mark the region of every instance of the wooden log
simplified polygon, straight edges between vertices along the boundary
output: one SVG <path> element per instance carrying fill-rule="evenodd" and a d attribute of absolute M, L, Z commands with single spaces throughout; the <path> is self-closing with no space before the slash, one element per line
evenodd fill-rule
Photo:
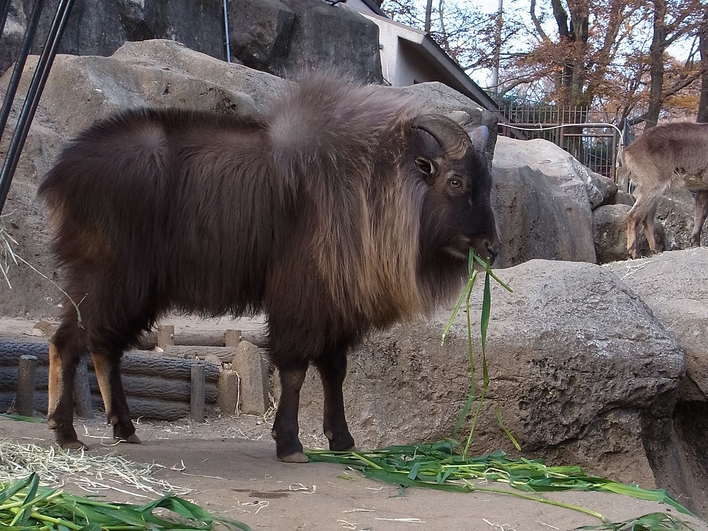
<path fill-rule="evenodd" d="M 173 379 L 161 378 L 152 376 L 126 375 L 122 375 L 122 382 L 126 396 L 130 396 L 148 399 L 157 399 L 189 403 L 191 394 L 191 385 L 190 380 Z M 208 405 L 217 403 L 218 397 L 218 385 L 212 382 L 205 382 L 205 401 Z M 92 373 L 90 377 L 92 393 L 99 393 L 99 388 L 95 375 Z"/>
<path fill-rule="evenodd" d="M 192 346 L 174 345 L 166 346 L 165 355 L 182 359 L 193 359 L 197 358 L 203 360 L 208 356 L 212 355 L 217 357 L 223 362 L 231 363 L 236 353 L 236 347 Z"/>
<path fill-rule="evenodd" d="M 33 416 L 35 389 L 35 377 L 38 361 L 36 356 L 30 355 L 22 355 L 19 360 L 19 364 L 17 380 L 17 396 L 15 404 L 15 410 L 19 415 L 28 416 Z"/>
<path fill-rule="evenodd" d="M 191 370 L 192 360 L 185 360 L 164 356 L 155 355 L 154 353 L 139 351 L 131 351 L 124 354 L 121 363 L 122 373 L 135 375 L 160 377 L 170 379 L 180 379 L 189 380 L 191 376 Z M 219 375 L 219 367 L 212 364 L 205 364 L 206 376 L 206 381 L 217 384 Z"/>
<path fill-rule="evenodd" d="M 142 418 L 169 421 L 188 418 L 190 414 L 190 406 L 188 402 L 167 400 L 149 399 L 138 397 L 128 396 L 127 399 L 131 414 L 131 418 Z M 48 404 L 48 396 L 46 392 L 36 392 L 34 400 L 34 409 L 37 414 L 46 415 Z M 5 411 L 14 401 L 16 397 L 16 392 L 0 392 L 0 410 Z M 92 396 L 93 409 L 103 411 L 103 403 L 100 393 L 93 393 Z"/>
<path fill-rule="evenodd" d="M 157 346 L 164 349 L 169 345 L 174 345 L 174 325 L 159 325 L 157 333 Z"/>
<path fill-rule="evenodd" d="M 88 366 L 86 357 L 82 357 L 79 362 L 77 367 L 76 378 L 74 384 L 74 396 L 76 416 L 83 418 L 93 418 L 93 410 L 91 400 L 91 391 L 90 387 Z"/>
<path fill-rule="evenodd" d="M 48 403 L 48 396 L 46 390 L 44 391 L 35 391 L 33 407 L 35 414 L 46 415 Z M 8 411 L 8 408 L 16 404 L 17 395 L 16 391 L 9 391 L 5 392 L 0 392 L 0 412 Z"/>
<path fill-rule="evenodd" d="M 265 343 L 265 337 L 264 333 L 255 331 L 243 331 L 230 329 L 222 330 L 200 329 L 199 330 L 181 331 L 175 331 L 173 337 L 173 344 L 185 346 L 237 346 L 238 342 L 243 339 L 262 347 Z M 143 335 L 140 341 L 140 349 L 145 350 L 150 350 L 158 346 L 158 332 L 152 331 Z M 239 338 L 234 342 L 233 337 Z"/>
<path fill-rule="evenodd" d="M 170 421 L 189 417 L 190 409 L 189 403 L 164 400 L 149 400 L 137 397 L 128 397 L 127 400 L 131 414 L 131 418 L 141 418 Z"/>
<path fill-rule="evenodd" d="M 22 355 L 32 355 L 38 358 L 38 365 L 48 365 L 49 361 L 48 348 L 48 343 L 45 341 L 41 342 L 0 342 L 0 367 L 18 367 L 19 360 Z"/>
<path fill-rule="evenodd" d="M 204 422 L 205 392 L 205 367 L 203 363 L 199 362 L 195 362 L 191 368 L 191 386 L 190 409 L 190 415 L 192 420 L 199 423 Z"/>
<path fill-rule="evenodd" d="M 13 394 L 17 391 L 18 379 L 18 372 L 19 360 L 17 365 L 10 367 L 0 367 L 0 392 L 12 392 Z M 48 383 L 48 367 L 44 366 L 37 366 L 35 370 L 35 390 L 38 391 L 42 390 L 46 391 Z"/>

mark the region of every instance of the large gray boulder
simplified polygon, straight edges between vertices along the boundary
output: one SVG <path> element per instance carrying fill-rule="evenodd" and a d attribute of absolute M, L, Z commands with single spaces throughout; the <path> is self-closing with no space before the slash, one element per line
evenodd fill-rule
<path fill-rule="evenodd" d="M 686 351 L 687 359 L 687 373 L 681 389 L 681 400 L 708 402 L 708 248 L 695 248 L 685 250 L 665 252 L 645 259 L 607 264 L 607 269 L 614 272 L 624 283 L 632 288 L 652 310 L 655 315 Z"/>
<path fill-rule="evenodd" d="M 592 219 L 594 240 L 597 260 L 599 264 L 629 259 L 629 255 L 627 251 L 627 215 L 631 207 L 625 204 L 602 205 L 593 211 Z"/>
<path fill-rule="evenodd" d="M 648 419 L 647 430 L 658 434 L 650 439 L 650 450 L 653 456 L 652 465 L 659 484 L 672 486 L 675 492 L 691 493 L 693 509 L 704 516 L 708 515 L 708 455 L 705 450 L 708 436 L 708 248 L 696 248 L 667 252 L 645 259 L 608 264 L 606 268 L 614 273 L 646 302 L 658 319 L 686 352 L 686 375 L 679 388 L 679 401 L 672 410 L 672 423 L 656 426 Z M 670 437 L 671 443 L 665 446 L 657 441 Z"/>
<path fill-rule="evenodd" d="M 535 258 L 596 262 L 593 239 L 591 210 L 586 183 L 576 172 L 577 166 L 571 162 L 572 157 L 550 142 L 541 140 L 521 141 L 499 136 L 496 146 L 492 167 L 494 180 L 493 199 L 502 241 L 498 265 L 505 268 Z"/>
<path fill-rule="evenodd" d="M 191 0 L 171 0 L 167 2 L 159 0 L 116 0 L 108 2 L 96 2 L 85 0 L 75 0 L 74 5 L 58 53 L 77 55 L 94 55 L 109 56 L 127 41 L 139 41 L 158 38 L 165 38 L 181 42 L 191 48 L 220 59 L 226 59 L 224 30 L 223 3 L 215 0 L 195 2 Z M 31 52 L 39 53 L 47 36 L 56 7 L 56 1 L 46 5 Z M 35 2 L 32 0 L 11 0 L 13 8 L 11 20 L 22 27 L 22 33 Z M 14 56 L 19 45 L 13 46 L 4 35 L 0 41 L 0 49 L 6 48 Z M 12 61 L 0 63 L 0 73 L 8 68 Z"/>
<path fill-rule="evenodd" d="M 663 406 L 674 403 L 685 370 L 684 351 L 639 298 L 613 274 L 594 264 L 535 260 L 499 272 L 514 290 L 511 294 L 496 285 L 492 288 L 492 307 L 486 353 L 490 378 L 489 390 L 476 429 L 472 451 L 476 454 L 501 449 L 514 453 L 514 448 L 497 424 L 496 410 L 500 408 L 505 424 L 522 446 L 523 454 L 548 458 L 555 463 L 581 464 L 593 472 L 653 486 L 652 457 L 645 450 L 646 435 L 643 425 L 648 416 L 659 425 L 671 424 L 671 409 Z M 458 412 L 468 395 L 470 381 L 465 314 L 458 315 L 445 346 L 440 345 L 440 337 L 451 312 L 448 308 L 427 320 L 373 334 L 352 354 L 345 389 L 348 417 L 357 443 L 365 448 L 388 444 L 436 440 L 452 434 Z M 321 416 L 321 393 L 317 379 L 311 376 L 302 395 L 304 417 L 319 424 Z M 481 386 L 479 319 L 482 285 L 473 294 L 471 305 L 478 393 Z M 305 424 L 305 433 L 319 432 L 317 424 Z M 669 436 L 655 444 L 671 443 Z"/>
<path fill-rule="evenodd" d="M 336 66 L 359 80 L 382 81 L 377 26 L 354 10 L 316 0 L 232 0 L 228 3 L 229 25 L 229 39 L 232 46 L 232 60 L 287 78 L 293 78 L 303 68 L 315 66 Z M 153 39 L 168 39 L 180 42 L 190 48 L 222 60 L 227 60 L 223 3 L 219 0 L 204 0 L 196 2 L 191 0 L 118 0 L 107 2 L 90 2 L 86 0 L 76 0 L 59 51 L 64 54 L 109 56 L 127 41 L 141 41 Z M 16 55 L 27 18 L 35 2 L 31 0 L 13 0 L 13 9 L 9 18 L 8 31 L 0 40 L 0 74 L 10 66 Z M 39 54 L 50 26 L 53 9 L 46 9 L 32 51 Z"/>

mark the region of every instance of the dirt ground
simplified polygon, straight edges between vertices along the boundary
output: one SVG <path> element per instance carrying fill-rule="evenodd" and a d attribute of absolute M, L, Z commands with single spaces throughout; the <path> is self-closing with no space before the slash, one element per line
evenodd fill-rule
<path fill-rule="evenodd" d="M 175 487 L 192 489 L 185 497 L 201 505 L 213 513 L 242 521 L 253 529 L 292 530 L 446 530 L 532 531 L 567 530 L 600 523 L 597 519 L 579 512 L 501 494 L 477 493 L 460 494 L 413 488 L 402 489 L 397 486 L 371 481 L 341 465 L 317 463 L 286 464 L 277 460 L 268 422 L 262 418 L 243 415 L 237 418 L 209 418 L 202 425 L 190 422 L 139 422 L 138 433 L 143 442 L 139 445 L 113 444 L 110 431 L 101 418 L 76 420 L 77 432 L 93 454 L 114 453 L 136 462 L 159 464 L 154 477 L 166 480 Z M 648 513 L 672 511 L 664 505 L 611 494 L 571 492 L 546 494 L 547 499 L 557 500 L 597 511 L 614 523 Z M 0 437 L 20 443 L 33 443 L 43 447 L 52 446 L 53 436 L 45 424 L 18 422 L 0 417 Z M 20 319 L 0 321 L 0 340 L 37 335 L 33 330 L 34 322 Z M 116 484 L 113 490 L 100 492 L 106 501 L 145 503 L 146 499 L 130 494 L 132 486 Z M 708 531 L 708 523 L 685 517 L 696 531 Z M 316 444 L 317 439 L 303 434 L 304 444 Z M 83 495 L 88 494 L 70 483 L 67 489 Z M 479 482 L 479 486 L 498 487 L 503 485 Z"/>
<path fill-rule="evenodd" d="M 142 445 L 113 444 L 110 431 L 100 419 L 77 422 L 77 430 L 93 454 L 115 453 L 133 461 L 163 465 L 154 475 L 175 486 L 192 489 L 185 497 L 215 513 L 242 521 L 253 529 L 294 530 L 323 529 L 377 530 L 520 530 L 533 531 L 564 530 L 600 523 L 595 518 L 569 510 L 503 495 L 482 493 L 457 494 L 413 488 L 405 489 L 369 480 L 358 473 L 334 464 L 313 463 L 292 465 L 279 462 L 276 458 L 268 426 L 256 417 L 243 416 L 237 419 L 212 419 L 200 425 L 188 422 L 140 424 L 138 432 L 143 441 Z M 643 514 L 667 510 L 666 506 L 617 495 L 579 492 L 547 495 L 548 499 L 559 500 L 597 511 L 612 521 L 620 521 Z M 52 445 L 52 435 L 45 424 L 21 422 L 0 418 L 0 428 L 3 438 L 45 446 Z M 107 500 L 146 503 L 144 499 L 115 490 L 103 494 Z M 708 530 L 708 525 L 692 519 L 695 530 Z M 68 486 L 79 494 L 87 495 L 84 491 Z M 131 491 L 131 486 L 119 487 L 124 491 Z"/>

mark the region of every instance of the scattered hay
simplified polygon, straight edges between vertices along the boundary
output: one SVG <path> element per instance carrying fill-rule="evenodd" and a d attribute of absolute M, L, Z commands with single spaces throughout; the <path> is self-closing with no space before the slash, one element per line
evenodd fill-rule
<path fill-rule="evenodd" d="M 160 496 L 169 493 L 184 495 L 192 490 L 175 486 L 165 481 L 153 477 L 156 470 L 166 468 L 158 464 L 140 464 L 114 454 L 94 455 L 86 453 L 82 450 L 62 450 L 54 446 L 46 448 L 32 444 L 20 444 L 0 438 L 0 483 L 7 484 L 36 472 L 42 479 L 42 484 L 51 487 L 60 487 L 70 482 L 85 491 L 95 494 L 101 491 L 112 490 L 143 498 L 153 497 L 142 493 Z"/>

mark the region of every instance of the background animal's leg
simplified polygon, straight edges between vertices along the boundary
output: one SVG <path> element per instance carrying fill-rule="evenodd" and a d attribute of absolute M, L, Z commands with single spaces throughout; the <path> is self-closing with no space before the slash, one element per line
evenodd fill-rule
<path fill-rule="evenodd" d="M 643 226 L 645 235 L 649 244 L 650 250 L 654 253 L 663 252 L 663 242 L 657 242 L 655 230 L 655 220 L 658 203 L 658 198 L 652 200 L 650 204 L 646 206 L 647 212 L 643 220 Z"/>
<path fill-rule="evenodd" d="M 301 463 L 309 461 L 303 452 L 303 447 L 298 437 L 299 426 L 298 422 L 299 400 L 300 392 L 308 366 L 308 361 L 292 363 L 278 368 L 281 382 L 281 394 L 272 431 L 272 435 L 276 442 L 276 452 L 279 459 L 285 462 L 297 462 Z"/>
<path fill-rule="evenodd" d="M 640 211 L 640 199 L 637 200 L 632 208 L 628 213 L 627 218 L 627 250 L 630 257 L 635 259 L 641 257 L 641 252 L 639 246 L 639 228 L 642 221 L 639 219 Z"/>
<path fill-rule="evenodd" d="M 48 425 L 55 433 L 56 442 L 64 449 L 71 449 L 86 448 L 85 444 L 79 441 L 73 426 L 74 394 L 74 383 L 78 364 L 80 357 L 85 350 L 82 345 L 80 338 L 81 332 L 76 322 L 64 321 L 52 338 L 49 348 L 49 354 Z"/>
<path fill-rule="evenodd" d="M 135 428 L 130 418 L 127 402 L 122 385 L 120 370 L 120 353 L 114 352 L 105 353 L 97 352 L 91 352 L 93 363 L 101 394 L 104 402 L 108 423 L 113 425 L 114 438 L 131 443 L 141 443 L 140 439 L 135 434 Z"/>
<path fill-rule="evenodd" d="M 694 224 L 690 240 L 691 247 L 700 246 L 702 227 L 708 215 L 708 190 L 698 190 L 695 199 L 695 211 Z"/>
<path fill-rule="evenodd" d="M 329 440 L 330 449 L 336 451 L 351 450 L 354 446 L 354 440 L 349 431 L 345 417 L 342 387 L 347 372 L 347 359 L 348 343 L 338 346 L 331 352 L 326 352 L 315 362 L 321 377 L 324 394 L 324 420 L 323 424 L 324 432 Z"/>
<path fill-rule="evenodd" d="M 639 193 L 636 202 L 627 215 L 627 249 L 631 258 L 641 258 L 640 241 L 640 228 L 643 227 L 653 251 L 655 250 L 656 244 L 654 236 L 654 218 L 658 202 L 658 197 Z"/>

